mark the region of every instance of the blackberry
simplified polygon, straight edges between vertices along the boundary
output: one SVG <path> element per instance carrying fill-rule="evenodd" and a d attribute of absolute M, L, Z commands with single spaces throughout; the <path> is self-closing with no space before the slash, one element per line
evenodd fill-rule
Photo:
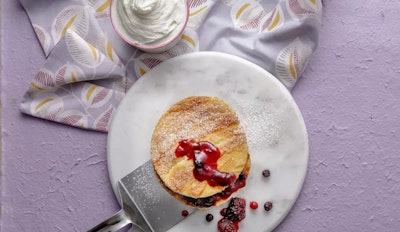
<path fill-rule="evenodd" d="M 229 204 L 225 215 L 224 217 L 234 222 L 240 221 L 244 219 L 246 214 L 245 209 L 246 205 L 246 201 L 244 199 L 235 197 L 234 199 L 233 197 Z"/>
<path fill-rule="evenodd" d="M 225 218 L 223 218 L 219 221 L 218 222 L 218 231 L 221 232 L 237 232 L 238 230 L 238 229 L 234 222 Z"/>

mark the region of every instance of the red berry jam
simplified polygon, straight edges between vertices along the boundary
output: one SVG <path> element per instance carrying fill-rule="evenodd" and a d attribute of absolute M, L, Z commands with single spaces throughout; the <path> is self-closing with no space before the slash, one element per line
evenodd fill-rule
<path fill-rule="evenodd" d="M 254 201 L 251 201 L 250 204 L 250 208 L 254 210 L 258 208 L 258 203 Z"/>
<path fill-rule="evenodd" d="M 241 173 L 236 181 L 228 186 L 225 190 L 212 196 L 203 198 L 196 198 L 198 199 L 187 197 L 182 195 L 181 198 L 186 202 L 191 205 L 195 207 L 209 207 L 213 206 L 218 202 L 222 200 L 224 200 L 228 198 L 235 192 L 244 187 L 246 184 L 247 175 L 245 173 Z"/>
<path fill-rule="evenodd" d="M 183 210 L 181 213 L 181 214 L 183 217 L 187 217 L 189 214 L 190 213 L 186 210 Z"/>
<path fill-rule="evenodd" d="M 196 142 L 192 140 L 184 140 L 179 142 L 179 144 L 175 151 L 175 155 L 178 157 L 182 157 L 186 156 L 194 161 L 195 169 L 194 167 L 193 173 L 196 179 L 200 181 L 206 180 L 210 186 L 226 186 L 231 184 L 236 181 L 236 176 L 231 173 L 221 172 L 217 170 L 217 162 L 221 155 L 219 149 L 211 143 L 206 141 Z"/>

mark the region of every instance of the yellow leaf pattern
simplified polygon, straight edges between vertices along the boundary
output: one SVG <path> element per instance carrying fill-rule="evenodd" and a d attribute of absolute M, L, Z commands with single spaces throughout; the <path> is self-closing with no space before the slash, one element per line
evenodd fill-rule
<path fill-rule="evenodd" d="M 97 50 L 94 46 L 87 42 L 87 45 L 91 51 L 92 55 L 93 53 L 93 57 L 96 61 L 98 57 L 97 54 Z"/>
<path fill-rule="evenodd" d="M 41 107 L 45 105 L 45 104 L 50 102 L 54 100 L 53 98 L 49 98 L 45 99 L 38 104 L 37 105 L 35 108 L 35 112 L 36 111 L 40 110 Z"/>
<path fill-rule="evenodd" d="M 318 0 L 287 0 L 286 3 L 289 14 L 295 19 L 300 20 L 306 18 L 314 18 L 319 19 L 319 17 L 321 9 L 321 2 Z"/>
<path fill-rule="evenodd" d="M 77 16 L 78 15 L 75 15 L 70 19 L 69 20 L 63 28 L 59 38 L 60 39 L 64 36 L 66 32 L 71 26 L 74 22 Z"/>
<path fill-rule="evenodd" d="M 101 19 L 110 17 L 109 16 L 109 10 L 111 2 L 111 0 L 87 0 L 88 5 L 92 7 L 96 18 Z"/>
<path fill-rule="evenodd" d="M 312 52 L 312 48 L 307 44 L 298 38 L 296 38 L 291 44 L 283 49 L 278 55 L 275 66 L 275 71 L 279 79 L 289 88 L 293 87 L 299 74 L 303 72 L 305 67 Z"/>
<path fill-rule="evenodd" d="M 73 83 L 78 81 L 77 80 L 77 79 L 74 72 L 71 72 L 71 79 Z"/>
<path fill-rule="evenodd" d="M 60 112 L 62 112 L 63 108 L 64 108 L 64 104 L 62 100 L 58 95 L 53 93 L 44 92 L 39 94 L 34 95 L 30 105 L 31 112 L 32 112 L 39 117 L 51 120 L 55 120 L 55 119 Z"/>
<path fill-rule="evenodd" d="M 85 79 L 86 77 L 84 73 L 78 66 L 71 64 L 67 63 L 57 70 L 56 74 L 55 75 L 56 82 L 56 86 L 62 86 L 62 85 L 75 83 Z"/>
<path fill-rule="evenodd" d="M 102 12 L 108 9 L 109 9 L 111 0 L 106 0 L 103 4 L 99 6 L 96 10 L 97 13 Z"/>
<path fill-rule="evenodd" d="M 43 90 L 43 88 L 39 87 L 39 86 L 32 82 L 29 84 L 34 88 L 38 90 Z"/>
<path fill-rule="evenodd" d="M 139 69 L 140 76 L 144 75 L 146 72 L 146 70 L 141 67 Z"/>
<path fill-rule="evenodd" d="M 205 0 L 188 0 L 189 12 L 189 20 L 187 26 L 189 28 L 195 29 L 195 28 L 199 27 L 205 18 L 209 11 L 211 7 L 214 3 L 211 2 L 213 1 Z"/>
<path fill-rule="evenodd" d="M 71 56 L 76 62 L 89 68 L 93 68 L 98 66 L 104 59 L 104 55 L 100 52 L 94 46 L 83 39 L 80 36 L 73 32 L 71 32 L 66 34 L 65 39 L 66 37 L 66 42 L 67 48 Z"/>
<path fill-rule="evenodd" d="M 55 87 L 55 80 L 54 75 L 50 70 L 43 68 L 39 70 L 30 84 L 34 89 L 40 90 L 51 89 Z"/>
<path fill-rule="evenodd" d="M 86 93 L 86 100 L 89 101 L 91 96 L 97 87 L 98 86 L 94 85 L 93 86 L 92 85 Z"/>
<path fill-rule="evenodd" d="M 290 73 L 294 79 L 297 79 L 297 73 L 295 69 L 293 54 L 290 54 L 289 63 L 289 67 Z"/>
<path fill-rule="evenodd" d="M 182 40 L 186 41 L 192 45 L 194 47 L 196 46 L 196 42 L 193 40 L 195 39 L 193 39 L 189 36 L 185 34 L 182 35 Z"/>
<path fill-rule="evenodd" d="M 280 6 L 278 6 L 269 13 L 262 19 L 263 23 L 262 24 L 260 33 L 261 32 L 269 32 L 278 28 L 284 24 L 284 15 L 282 10 Z"/>
<path fill-rule="evenodd" d="M 250 6 L 250 3 L 245 3 L 247 4 L 243 4 L 239 9 L 236 14 L 235 19 L 238 20 L 240 16 L 244 11 L 244 10 Z"/>
<path fill-rule="evenodd" d="M 190 13 L 189 16 L 192 17 L 198 14 L 208 8 L 206 7 L 208 6 L 203 6 L 203 7 L 195 11 Z"/>
<path fill-rule="evenodd" d="M 134 64 L 135 71 L 137 76 L 139 77 L 145 74 L 150 69 L 155 67 L 162 62 L 168 59 L 168 58 L 169 57 L 164 54 L 157 54 L 143 53 L 138 57 L 136 62 Z"/>
<path fill-rule="evenodd" d="M 55 120 L 62 123 L 67 124 L 78 127 L 86 127 L 88 123 L 88 119 L 86 115 L 83 113 L 77 110 L 68 110 L 60 113 L 56 116 Z"/>
<path fill-rule="evenodd" d="M 277 26 L 280 20 L 280 12 L 276 12 L 278 13 L 276 14 L 272 23 L 269 27 L 268 30 L 270 31 Z"/>
<path fill-rule="evenodd" d="M 81 97 L 83 104 L 91 108 L 97 108 L 103 106 L 109 101 L 113 94 L 111 90 L 100 86 L 98 85 L 94 85 L 89 83 L 85 83 L 82 90 Z"/>
<path fill-rule="evenodd" d="M 160 54 L 156 54 L 144 53 L 138 57 L 137 61 L 134 64 L 135 72 L 138 77 L 142 76 L 149 70 L 153 68 L 162 62 L 173 57 L 192 52 L 199 51 L 199 39 L 196 31 L 189 28 L 186 28 L 185 32 L 183 33 L 182 38 L 174 47 Z"/>
<path fill-rule="evenodd" d="M 71 30 L 78 34 L 79 36 L 84 37 L 86 36 L 89 30 L 89 16 L 87 11 L 79 5 L 72 5 L 65 8 L 57 15 L 52 24 L 52 29 L 51 31 L 53 40 L 56 44 L 60 39 L 64 37 L 68 30 Z"/>
<path fill-rule="evenodd" d="M 231 9 L 231 19 L 236 29 L 244 31 L 258 31 L 263 19 L 266 14 L 263 8 L 260 3 L 254 0 L 247 0 L 245 1 L 238 1 L 234 3 Z"/>
<path fill-rule="evenodd" d="M 106 47 L 108 57 L 112 60 L 110 61 L 114 61 L 113 52 L 113 50 L 110 42 L 108 41 L 105 43 L 107 44 Z"/>
<path fill-rule="evenodd" d="M 111 61 L 118 65 L 118 66 L 123 67 L 123 65 L 119 58 L 115 52 L 110 41 L 105 33 L 99 33 L 96 39 L 93 43 L 92 46 L 97 49 L 96 54 L 97 52 L 101 53 Z"/>
<path fill-rule="evenodd" d="M 74 0 L 72 1 L 55 1 L 51 9 L 58 7 L 58 12 L 50 12 L 47 23 L 41 15 L 39 20 L 31 20 L 34 31 L 49 61 L 35 76 L 30 84 L 28 92 L 24 97 L 23 111 L 36 116 L 80 127 L 106 131 L 113 110 L 129 88 L 140 76 L 144 75 L 151 69 L 167 59 L 187 53 L 215 47 L 224 51 L 224 46 L 218 47 L 220 45 L 237 45 L 237 54 L 245 56 L 256 51 L 264 61 L 275 62 L 274 70 L 268 70 L 276 76 L 290 89 L 301 75 L 316 44 L 306 39 L 300 33 L 298 38 L 287 38 L 291 43 L 271 40 L 271 36 L 278 38 L 281 31 L 287 31 L 285 27 L 290 21 L 301 24 L 304 20 L 315 19 L 319 20 L 322 5 L 320 0 L 294 0 L 272 1 L 248 0 L 188 0 L 189 16 L 187 27 L 176 46 L 160 54 L 151 54 L 139 52 L 120 45 L 110 33 L 110 5 L 113 0 Z M 199 28 L 203 23 L 221 28 L 221 35 L 234 35 L 228 40 L 217 35 L 209 35 L 204 28 Z M 67 58 L 65 63 L 59 64 L 52 59 L 53 52 L 57 58 Z M 267 54 L 263 54 L 265 46 L 264 41 L 271 41 L 271 48 Z M 201 41 L 196 30 L 202 31 Z M 226 14 L 217 15 L 217 9 Z M 39 6 L 47 1 L 37 1 Z M 214 21 L 218 17 L 225 21 Z M 211 8 L 213 14 L 208 18 Z M 212 43 L 206 40 L 210 36 Z"/>

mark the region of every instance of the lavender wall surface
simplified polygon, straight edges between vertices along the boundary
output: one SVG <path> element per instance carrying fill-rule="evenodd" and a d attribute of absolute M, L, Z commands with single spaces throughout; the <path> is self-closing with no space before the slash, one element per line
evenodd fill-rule
<path fill-rule="evenodd" d="M 400 1 L 348 1 L 324 0 L 324 7 L 319 46 L 305 73 L 293 91 L 293 95 L 301 110 L 309 132 L 310 148 L 309 168 L 302 192 L 291 212 L 275 231 L 279 232 L 296 231 L 344 231 L 348 232 L 383 231 L 399 231 L 400 227 L 400 85 Z M 44 62 L 44 57 L 25 13 L 19 2 L 14 0 L 1 2 L 1 61 L 2 144 L 1 181 L 1 231 L 85 231 L 95 224 L 117 211 L 119 207 L 111 188 L 108 177 L 106 155 L 106 134 L 78 129 L 23 115 L 18 110 L 20 100 L 34 75 Z"/>

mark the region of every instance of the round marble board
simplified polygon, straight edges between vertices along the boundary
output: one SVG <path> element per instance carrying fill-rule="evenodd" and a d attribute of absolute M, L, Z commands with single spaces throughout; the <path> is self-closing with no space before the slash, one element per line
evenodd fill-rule
<path fill-rule="evenodd" d="M 290 93 L 274 76 L 258 66 L 238 57 L 226 54 L 214 52 L 197 52 L 173 58 L 162 63 L 147 73 L 134 84 L 120 104 L 113 117 L 109 133 L 107 155 L 110 180 L 114 183 L 150 159 L 150 146 L 152 134 L 155 126 L 163 113 L 167 111 L 171 105 L 188 96 L 216 96 L 228 103 L 236 112 L 245 131 L 247 136 L 251 161 L 251 170 L 245 187 L 237 192 L 237 196 L 245 198 L 247 202 L 246 217 L 240 224 L 239 231 L 271 231 L 280 223 L 290 210 L 300 193 L 306 173 L 308 160 L 308 138 L 306 128 L 300 112 Z M 171 232 L 200 231 L 217 231 L 217 223 L 220 217 L 219 212 L 226 204 L 206 210 L 199 210 L 169 230 Z M 268 212 L 264 211 L 263 204 L 267 201 L 273 202 L 273 209 Z M 250 200 L 258 202 L 259 208 L 255 210 L 250 209 L 249 204 Z M 215 216 L 213 222 L 206 222 L 205 217 L 209 212 Z M 270 170 L 271 176 L 267 178 L 263 177 L 261 172 L 266 169 Z"/>

